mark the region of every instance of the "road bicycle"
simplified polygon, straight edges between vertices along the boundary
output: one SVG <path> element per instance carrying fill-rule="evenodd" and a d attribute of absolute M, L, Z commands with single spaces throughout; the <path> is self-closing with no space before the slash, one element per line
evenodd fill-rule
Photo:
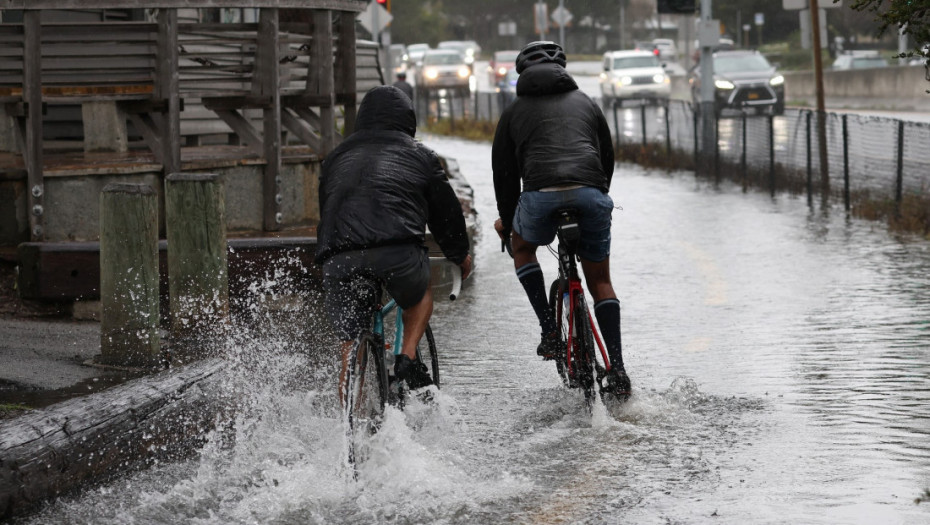
<path fill-rule="evenodd" d="M 389 403 L 402 407 L 408 393 L 405 382 L 393 380 L 393 359 L 402 353 L 403 326 L 402 311 L 393 298 L 373 311 L 371 328 L 360 335 L 350 354 L 345 381 L 345 401 L 344 406 L 347 425 L 348 460 L 356 476 L 356 442 L 377 432 L 383 418 L 385 406 Z M 438 353 L 432 330 L 428 324 L 416 350 L 416 359 L 426 364 L 433 384 L 439 389 L 440 379 Z M 452 277 L 452 287 L 449 298 L 454 301 L 460 293 L 462 282 L 460 267 L 443 258 L 430 256 L 431 267 L 447 266 Z M 393 316 L 393 324 L 389 319 Z"/>
<path fill-rule="evenodd" d="M 581 236 L 575 209 L 563 209 L 555 212 L 557 223 L 559 274 L 550 286 L 549 306 L 566 347 L 555 360 L 556 369 L 564 384 L 570 388 L 581 388 L 589 405 L 595 401 L 595 385 L 598 391 L 603 390 L 602 382 L 611 368 L 605 347 L 587 305 L 576 263 L 577 256 L 576 251 Z M 601 357 L 601 363 L 597 359 L 598 349 Z"/>

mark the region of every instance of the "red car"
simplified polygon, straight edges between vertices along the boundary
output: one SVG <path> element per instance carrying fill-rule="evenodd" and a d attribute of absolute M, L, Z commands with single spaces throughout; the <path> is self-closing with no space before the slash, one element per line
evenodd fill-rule
<path fill-rule="evenodd" d="M 515 68 L 515 60 L 519 53 L 519 50 L 507 50 L 503 51 L 495 51 L 489 62 L 488 70 L 489 76 L 489 83 L 492 87 L 497 86 L 504 80 L 509 70 Z"/>

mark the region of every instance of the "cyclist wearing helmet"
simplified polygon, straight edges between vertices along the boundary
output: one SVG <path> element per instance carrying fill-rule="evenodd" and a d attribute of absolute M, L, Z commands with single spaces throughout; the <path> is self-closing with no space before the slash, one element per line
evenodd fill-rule
<path fill-rule="evenodd" d="M 493 177 L 499 215 L 495 227 L 503 239 L 510 237 L 516 273 L 538 318 L 542 333 L 537 353 L 547 359 L 555 358 L 565 347 L 549 310 L 544 278 L 536 256 L 536 248 L 554 241 L 557 226 L 551 214 L 559 208 L 570 207 L 577 210 L 581 235 L 578 252 L 588 288 L 595 302 L 594 312 L 606 345 L 612 368 L 606 388 L 617 394 L 629 394 L 630 382 L 623 365 L 620 329 L 620 306 L 611 282 L 609 266 L 610 227 L 613 202 L 607 193 L 614 169 L 612 140 L 606 120 L 598 105 L 582 92 L 565 68 L 566 58 L 563 49 L 553 41 L 538 41 L 526 45 L 516 58 L 517 98 L 502 114 L 494 137 L 492 153 Z"/>
<path fill-rule="evenodd" d="M 461 206 L 436 153 L 414 140 L 416 119 L 410 99 L 394 86 L 379 86 L 368 92 L 360 104 L 354 132 L 327 156 L 322 165 L 319 190 L 320 216 L 316 262 L 322 265 L 327 312 L 342 343 L 342 365 L 339 384 L 344 384 L 345 371 L 354 340 L 371 319 L 383 285 L 403 310 L 403 352 L 394 362 L 395 377 L 415 389 L 432 384 L 425 365 L 416 358 L 415 349 L 431 316 L 433 306 L 425 234 L 427 225 L 440 248 L 449 260 L 461 266 L 464 279 L 471 272 L 472 260 Z"/>

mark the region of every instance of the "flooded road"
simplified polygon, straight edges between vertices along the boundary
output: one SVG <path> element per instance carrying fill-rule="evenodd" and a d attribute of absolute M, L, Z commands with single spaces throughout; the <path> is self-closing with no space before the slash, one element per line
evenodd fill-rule
<path fill-rule="evenodd" d="M 476 244 L 476 272 L 459 301 L 437 303 L 432 325 L 439 345 L 444 384 L 433 403 L 412 402 L 404 413 L 391 410 L 384 428 L 370 441 L 357 483 L 349 479 L 342 458 L 342 433 L 332 386 L 332 360 L 306 355 L 299 327 L 238 335 L 230 344 L 229 394 L 240 400 L 237 418 L 211 435 L 200 455 L 188 461 L 161 465 L 54 504 L 25 522 L 54 523 L 514 523 L 757 524 L 930 523 L 930 504 L 913 503 L 930 483 L 930 243 L 889 235 L 882 224 L 847 219 L 841 212 L 810 211 L 803 198 L 745 193 L 730 185 L 714 187 L 686 173 L 665 174 L 626 164 L 618 168 L 611 191 L 615 203 L 611 265 L 622 308 L 625 357 L 636 395 L 624 406 L 596 406 L 592 416 L 585 413 L 582 393 L 561 388 L 553 366 L 535 357 L 538 328 L 512 267 L 489 228 L 495 217 L 489 145 L 426 136 L 425 143 L 457 161 L 474 188 L 483 236 Z M 540 253 L 547 279 L 554 277 L 555 257 Z"/>

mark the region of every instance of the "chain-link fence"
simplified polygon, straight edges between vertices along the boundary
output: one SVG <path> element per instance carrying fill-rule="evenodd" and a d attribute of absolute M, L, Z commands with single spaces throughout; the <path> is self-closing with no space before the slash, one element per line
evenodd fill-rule
<path fill-rule="evenodd" d="M 723 114 L 717 121 L 714 151 L 705 160 L 700 150 L 702 126 L 690 103 L 672 100 L 667 105 L 607 108 L 606 115 L 613 130 L 617 147 L 643 145 L 666 146 L 670 159 L 680 159 L 681 168 L 691 169 L 697 166 L 758 182 L 762 185 L 806 187 L 809 192 L 819 191 L 827 181 L 830 193 L 846 195 L 864 193 L 875 199 L 891 199 L 898 202 L 906 195 L 930 196 L 930 123 L 846 113 L 826 113 L 826 134 L 828 173 L 826 182 L 821 175 L 816 112 L 808 109 L 788 109 L 783 116 L 759 115 L 740 113 Z"/>

